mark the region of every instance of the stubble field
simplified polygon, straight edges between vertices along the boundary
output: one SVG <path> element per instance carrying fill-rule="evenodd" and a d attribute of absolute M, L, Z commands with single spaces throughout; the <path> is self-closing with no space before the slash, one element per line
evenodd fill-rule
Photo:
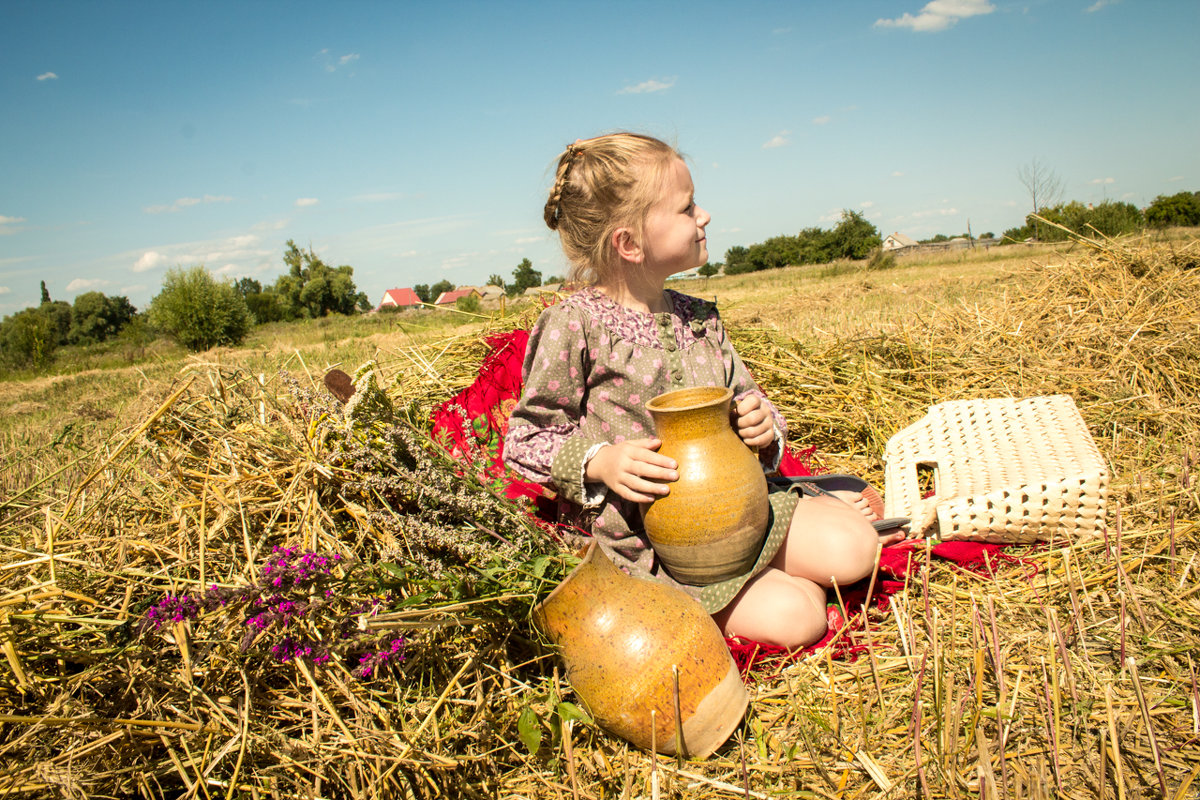
<path fill-rule="evenodd" d="M 1075 398 L 1112 474 L 1107 536 L 1018 549 L 989 576 L 964 571 L 914 550 L 915 571 L 891 604 L 845 635 L 866 650 L 855 661 L 822 654 L 757 667 L 747 678 L 752 700 L 748 719 L 724 748 L 705 762 L 680 762 L 635 751 L 579 716 L 560 668 L 529 627 L 528 609 L 567 573 L 574 561 L 519 512 L 422 444 L 430 408 L 470 382 L 484 352 L 480 334 L 529 324 L 535 310 L 449 328 L 417 316 L 259 330 L 247 348 L 187 356 L 166 347 L 149 360 L 0 386 L 0 791 L 18 796 L 627 797 L 1192 797 L 1200 784 L 1200 648 L 1200 504 L 1194 478 L 1200 451 L 1200 241 L 1192 231 L 1167 240 L 1078 241 L 1064 248 L 1012 248 L 910 261 L 876 272 L 851 264 L 686 282 L 679 290 L 716 299 L 740 351 L 789 422 L 794 447 L 816 446 L 822 467 L 882 480 L 881 452 L 889 436 L 942 400 L 1065 393 Z M 353 368 L 372 359 L 394 414 L 348 421 L 320 385 L 326 368 Z M 289 577 L 274 601 L 267 566 Z"/>

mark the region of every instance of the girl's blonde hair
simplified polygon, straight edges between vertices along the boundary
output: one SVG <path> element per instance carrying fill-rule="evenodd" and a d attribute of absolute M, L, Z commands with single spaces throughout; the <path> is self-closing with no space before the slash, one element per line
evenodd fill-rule
<path fill-rule="evenodd" d="M 653 137 L 622 132 L 576 141 L 559 156 L 554 184 L 545 207 L 544 218 L 549 228 L 558 231 L 563 249 L 571 264 L 569 280 L 573 283 L 593 285 L 605 279 L 617 260 L 611 237 L 618 228 L 629 227 L 640 240 L 644 221 L 650 208 L 660 196 L 663 179 L 672 160 L 682 157 L 673 147 Z"/>

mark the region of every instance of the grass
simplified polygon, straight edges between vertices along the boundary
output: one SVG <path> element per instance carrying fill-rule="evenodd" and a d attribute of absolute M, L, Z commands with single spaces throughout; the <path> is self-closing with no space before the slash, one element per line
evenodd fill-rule
<path fill-rule="evenodd" d="M 1112 471 L 1106 536 L 1018 549 L 989 576 L 964 571 L 919 551 L 887 614 L 871 611 L 865 628 L 845 633 L 865 654 L 852 662 L 821 653 L 788 665 L 764 664 L 751 676 L 751 713 L 729 744 L 704 763 L 653 758 L 563 711 L 575 699 L 554 660 L 532 637 L 527 612 L 568 570 L 572 560 L 528 522 L 420 444 L 429 407 L 471 381 L 483 351 L 480 332 L 529 323 L 535 310 L 454 327 L 391 327 L 376 319 L 258 330 L 246 348 L 189 356 L 161 352 L 147 362 L 0 385 L 0 736 L 0 791 L 27 796 L 72 795 L 494 797 L 1192 797 L 1200 779 L 1200 573 L 1200 341 L 1200 241 L 1094 241 L 900 263 L 877 273 L 848 265 L 687 282 L 681 289 L 717 299 L 740 351 L 788 420 L 794 445 L 816 444 L 826 467 L 880 478 L 882 448 L 891 434 L 943 399 L 1072 394 Z M 138 627 L 163 596 L 216 584 L 225 592 L 254 587 L 275 546 L 342 554 L 357 561 L 312 585 L 334 591 L 293 630 L 316 637 L 349 613 L 361 644 L 405 637 L 404 662 L 379 680 L 357 680 L 345 662 L 276 661 L 259 647 L 283 642 L 270 632 L 243 649 L 245 622 L 232 605 L 153 631 Z M 319 387 L 324 368 L 353 366 L 374 358 L 394 409 L 392 422 L 353 427 Z M 322 596 L 305 585 L 296 602 Z"/>

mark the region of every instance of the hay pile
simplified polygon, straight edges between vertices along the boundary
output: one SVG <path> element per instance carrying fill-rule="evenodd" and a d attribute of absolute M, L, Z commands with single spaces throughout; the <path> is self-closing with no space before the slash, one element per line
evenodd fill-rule
<path fill-rule="evenodd" d="M 1015 279 L 1008 296 L 907 321 L 889 336 L 806 347 L 752 330 L 732 331 L 739 348 L 792 425 L 794 444 L 816 444 L 835 465 L 875 474 L 886 438 L 936 402 L 957 398 L 1066 392 L 1074 396 L 1113 469 L 1116 514 L 1106 539 L 1021 551 L 988 579 L 929 561 L 893 600 L 894 613 L 870 619 L 867 656 L 849 664 L 818 657 L 753 675 L 751 717 L 727 747 L 702 764 L 652 759 L 579 719 L 553 659 L 530 638 L 528 610 L 571 566 L 554 539 L 423 443 L 429 406 L 469 382 L 483 351 L 476 338 L 399 352 L 379 365 L 395 410 L 387 420 L 352 424 L 313 382 L 196 366 L 156 410 L 70 481 L 52 480 L 0 502 L 0 792 L 25 796 L 346 797 L 899 797 L 1194 796 L 1200 771 L 1198 496 L 1192 477 L 1200 450 L 1200 278 L 1196 252 L 1105 241 Z"/>

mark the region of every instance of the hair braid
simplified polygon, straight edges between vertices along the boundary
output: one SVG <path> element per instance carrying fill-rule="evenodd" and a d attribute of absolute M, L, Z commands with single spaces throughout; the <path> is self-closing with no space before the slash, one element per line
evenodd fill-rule
<path fill-rule="evenodd" d="M 559 156 L 553 185 L 544 209 L 544 220 L 550 229 L 558 232 L 564 252 L 572 264 L 570 281 L 592 284 L 600 280 L 616 263 L 611 241 L 612 233 L 622 227 L 629 227 L 639 234 L 647 213 L 659 195 L 662 177 L 672 160 L 682 158 L 674 148 L 653 137 L 630 133 L 614 133 L 572 143 Z"/>

